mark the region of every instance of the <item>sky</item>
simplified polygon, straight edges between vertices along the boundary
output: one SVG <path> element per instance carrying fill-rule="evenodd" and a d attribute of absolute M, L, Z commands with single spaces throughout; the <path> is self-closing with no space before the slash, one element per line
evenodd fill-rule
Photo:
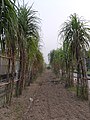
<path fill-rule="evenodd" d="M 42 41 L 41 44 L 43 45 L 42 50 L 44 58 L 46 63 L 48 63 L 48 52 L 49 54 L 51 50 L 56 49 L 60 47 L 61 47 L 60 40 L 58 40 L 58 38 L 59 30 L 61 29 L 61 25 L 68 19 L 71 14 L 76 13 L 81 17 L 81 15 L 84 19 L 89 20 L 90 20 L 90 0 L 24 0 L 26 2 L 24 3 L 28 3 L 28 6 L 31 6 L 32 3 L 34 3 L 33 5 L 33 9 L 34 9 L 39 12 L 38 13 L 37 16 L 39 16 L 41 20 L 41 37 Z M 22 0 L 20 0 L 22 1 L 24 1 Z"/>

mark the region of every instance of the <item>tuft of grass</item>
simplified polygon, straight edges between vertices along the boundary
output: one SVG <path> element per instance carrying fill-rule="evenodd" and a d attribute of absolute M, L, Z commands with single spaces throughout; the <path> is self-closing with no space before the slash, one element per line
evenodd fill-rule
<path fill-rule="evenodd" d="M 68 90 L 72 92 L 76 92 L 76 87 L 69 87 Z"/>

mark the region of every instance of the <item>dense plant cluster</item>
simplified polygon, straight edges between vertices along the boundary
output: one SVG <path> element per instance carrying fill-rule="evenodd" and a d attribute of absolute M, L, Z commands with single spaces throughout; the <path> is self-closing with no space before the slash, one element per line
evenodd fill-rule
<path fill-rule="evenodd" d="M 59 75 L 62 75 L 63 78 L 62 79 L 64 78 L 66 87 L 70 87 L 74 86 L 74 83 L 76 86 L 77 96 L 82 98 L 87 99 L 88 97 L 88 88 L 87 71 L 87 65 L 88 65 L 87 61 L 89 54 L 88 56 L 89 52 L 88 49 L 90 45 L 90 27 L 86 25 L 87 22 L 83 20 L 80 19 L 77 14 L 74 14 L 69 17 L 69 20 L 68 20 L 64 23 L 62 28 L 61 29 L 59 33 L 59 38 L 61 42 L 63 39 L 63 44 L 62 48 L 56 50 L 52 50 L 49 54 L 49 57 L 50 63 L 55 73 Z M 74 73 L 76 73 L 76 81 L 74 78 Z"/>
<path fill-rule="evenodd" d="M 34 6 L 27 7 L 27 5 L 21 5 L 15 0 L 0 0 L 0 51 L 1 55 L 7 56 L 7 58 L 10 57 L 10 58 L 8 61 L 8 73 L 7 78 L 9 83 L 10 81 L 10 84 L 7 89 L 10 89 L 10 91 L 7 96 L 7 102 L 8 104 L 11 100 L 12 95 L 14 87 L 15 68 L 15 64 L 16 60 L 20 61 L 18 63 L 19 68 L 18 73 L 18 77 L 19 81 L 17 81 L 16 86 L 16 96 L 20 95 L 21 94 L 23 89 L 26 85 L 30 85 L 30 83 L 34 77 L 43 70 L 43 65 L 44 59 L 43 61 L 43 56 L 40 50 L 40 28 L 39 23 L 40 25 L 40 19 L 36 16 L 37 12 L 31 8 Z M 12 77 L 10 78 L 9 79 L 10 68 Z"/>

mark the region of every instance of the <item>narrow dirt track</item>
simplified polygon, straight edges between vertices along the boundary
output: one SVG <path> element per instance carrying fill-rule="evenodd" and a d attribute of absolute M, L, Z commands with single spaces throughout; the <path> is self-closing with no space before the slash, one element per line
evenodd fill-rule
<path fill-rule="evenodd" d="M 66 90 L 62 84 L 53 81 L 57 80 L 56 79 L 52 72 L 48 70 L 43 74 L 42 75 L 40 79 L 42 80 L 36 83 L 38 83 L 40 87 L 38 89 L 34 98 L 32 99 L 34 99 L 32 103 L 28 108 L 27 112 L 24 114 L 22 119 L 20 120 L 90 120 L 90 114 L 88 104 L 89 103 L 85 101 L 81 101 L 77 99 L 76 98 L 73 94 Z"/>

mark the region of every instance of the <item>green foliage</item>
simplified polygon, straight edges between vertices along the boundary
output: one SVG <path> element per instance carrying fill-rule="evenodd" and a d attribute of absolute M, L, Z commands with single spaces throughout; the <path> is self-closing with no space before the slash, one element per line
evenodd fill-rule
<path fill-rule="evenodd" d="M 66 66 L 66 73 L 68 78 L 66 82 L 67 85 L 67 83 L 69 84 L 71 80 L 70 79 L 70 72 L 71 70 L 69 69 L 76 67 L 77 71 L 77 96 L 80 94 L 81 96 L 86 97 L 87 93 L 86 92 L 86 96 L 85 93 L 87 88 L 87 84 L 88 84 L 86 80 L 85 82 L 86 76 L 86 64 L 85 60 L 86 56 L 86 50 L 89 46 L 90 38 L 90 30 L 88 25 L 87 25 L 85 20 L 81 20 L 81 18 L 79 18 L 77 14 L 72 14 L 74 15 L 70 15 L 69 20 L 65 22 L 61 30 L 59 35 L 63 38 L 63 48 L 65 52 L 65 56 L 66 60 L 65 58 Z M 81 86 L 82 90 L 81 93 L 80 93 L 79 89 L 80 86 Z M 74 67 L 73 63 L 76 64 Z M 82 84 L 79 86 L 80 82 Z"/>
<path fill-rule="evenodd" d="M 50 64 L 52 67 L 54 71 L 58 76 L 61 68 L 62 70 L 64 67 L 64 53 L 62 48 L 59 49 L 55 50 L 53 50 L 48 54 L 49 58 Z"/>
<path fill-rule="evenodd" d="M 19 81 L 16 84 L 16 96 L 22 94 L 22 91 L 26 85 L 26 84 L 30 85 L 29 84 L 31 81 L 31 76 L 34 76 L 43 71 L 43 65 L 44 61 L 43 56 L 40 50 L 40 29 L 39 24 L 40 26 L 40 20 L 37 16 L 37 12 L 31 8 L 34 6 L 27 7 L 27 5 L 20 6 L 19 2 L 17 7 L 16 3 L 15 5 L 16 0 L 1 0 L 0 3 L 0 40 L 1 50 L 0 52 L 9 57 L 11 57 L 11 58 L 8 63 L 8 73 L 6 74 L 9 74 L 10 70 L 13 77 L 12 78 L 12 79 L 7 78 L 10 82 L 11 87 L 12 91 L 11 90 L 8 98 L 11 98 L 8 100 L 7 101 L 11 102 L 12 95 L 13 91 L 14 77 L 15 69 L 15 65 L 16 57 L 19 61 L 18 65 L 19 67 L 19 73 L 18 77 Z M 10 69 L 10 67 L 11 63 L 12 65 Z"/>
<path fill-rule="evenodd" d="M 61 75 L 60 77 L 65 81 L 65 86 L 69 87 L 73 87 L 74 83 L 73 78 L 73 74 L 76 69 L 77 73 L 77 81 L 76 85 L 77 91 L 77 96 L 82 97 L 87 99 L 87 95 L 88 83 L 86 79 L 87 79 L 86 62 L 86 57 L 87 55 L 89 59 L 89 52 L 86 52 L 87 48 L 89 47 L 90 41 L 90 30 L 89 26 L 88 26 L 86 21 L 79 18 L 77 14 L 76 13 L 72 15 L 70 15 L 69 19 L 65 22 L 64 22 L 63 26 L 60 30 L 59 35 L 61 42 L 63 39 L 63 44 L 62 48 L 56 50 L 52 50 L 49 54 L 48 57 L 49 55 L 50 66 L 51 64 L 52 68 L 56 74 Z"/>

